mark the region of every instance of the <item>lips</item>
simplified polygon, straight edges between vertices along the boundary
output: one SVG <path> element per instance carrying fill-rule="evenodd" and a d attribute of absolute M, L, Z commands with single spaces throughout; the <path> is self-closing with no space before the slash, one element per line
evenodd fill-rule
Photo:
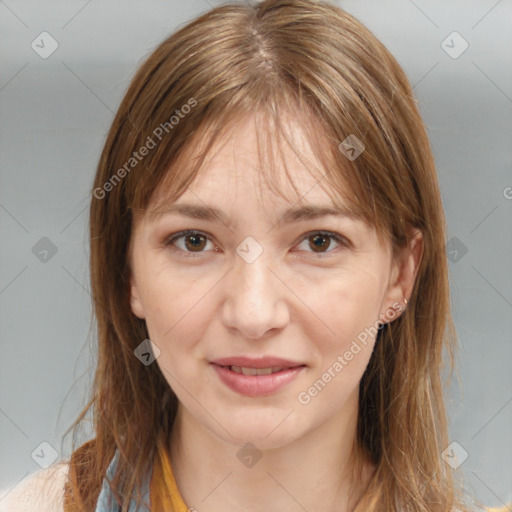
<path fill-rule="evenodd" d="M 241 356 L 237 357 L 231 357 L 216 359 L 211 362 L 220 366 L 232 366 L 244 368 L 264 369 L 265 368 L 275 368 L 286 369 L 300 366 L 304 366 L 304 364 L 300 362 L 296 362 L 273 356 L 267 356 L 259 358 L 252 358 Z"/>
<path fill-rule="evenodd" d="M 234 357 L 217 359 L 211 362 L 212 365 L 221 381 L 232 390 L 240 394 L 253 397 L 258 396 L 267 395 L 275 393 L 284 387 L 290 382 L 305 368 L 304 364 L 276 357 L 266 356 L 266 357 L 255 359 L 244 357 Z"/>

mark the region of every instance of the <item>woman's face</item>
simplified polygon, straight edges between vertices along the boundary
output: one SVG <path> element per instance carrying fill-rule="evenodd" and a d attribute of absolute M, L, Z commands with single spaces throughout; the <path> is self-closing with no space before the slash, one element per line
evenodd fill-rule
<path fill-rule="evenodd" d="M 285 156 L 301 200 L 286 201 L 265 188 L 259 196 L 258 157 L 255 128 L 251 118 L 238 125 L 227 142 L 216 149 L 191 187 L 172 205 L 177 208 L 158 218 L 147 213 L 135 219 L 130 249 L 132 275 L 131 304 L 133 313 L 146 321 L 150 338 L 161 352 L 155 361 L 180 401 L 180 413 L 227 442 L 240 445 L 250 441 L 262 448 L 279 447 L 329 423 L 354 420 L 357 414 L 358 385 L 372 353 L 380 318 L 389 321 L 397 317 L 404 298 L 404 272 L 392 259 L 390 243 L 380 246 L 375 230 L 362 221 L 342 214 L 312 215 L 318 209 L 335 208 L 329 197 L 289 150 Z M 299 130 L 293 131 L 308 159 L 316 160 Z M 218 210 L 223 220 L 211 216 L 211 210 Z M 165 190 L 160 190 L 156 200 L 165 197 Z"/>

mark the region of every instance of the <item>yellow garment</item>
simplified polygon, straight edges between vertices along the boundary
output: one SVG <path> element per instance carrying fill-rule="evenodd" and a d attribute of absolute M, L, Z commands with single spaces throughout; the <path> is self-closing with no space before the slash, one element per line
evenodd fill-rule
<path fill-rule="evenodd" d="M 174 476 L 167 447 L 161 437 L 158 443 L 158 450 L 155 458 L 150 486 L 150 500 L 152 512 L 188 512 L 189 508 L 185 503 L 179 492 Z"/>

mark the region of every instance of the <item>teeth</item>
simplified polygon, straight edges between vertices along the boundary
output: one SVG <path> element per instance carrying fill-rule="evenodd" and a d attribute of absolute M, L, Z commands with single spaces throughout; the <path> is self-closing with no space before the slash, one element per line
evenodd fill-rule
<path fill-rule="evenodd" d="M 260 370 L 258 370 L 254 368 L 248 368 L 242 367 L 241 370 L 242 374 L 247 375 L 257 375 L 259 371 Z"/>
<path fill-rule="evenodd" d="M 267 375 L 278 372 L 284 369 L 281 367 L 275 367 L 263 368 L 259 369 L 236 366 L 230 366 L 229 368 L 234 372 L 252 376 L 257 375 Z"/>

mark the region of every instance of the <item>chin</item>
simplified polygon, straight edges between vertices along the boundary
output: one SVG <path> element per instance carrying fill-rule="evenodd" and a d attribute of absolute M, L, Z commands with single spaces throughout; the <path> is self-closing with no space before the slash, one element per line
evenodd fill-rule
<path fill-rule="evenodd" d="M 276 449 L 286 445 L 298 438 L 301 434 L 292 418 L 295 415 L 288 410 L 272 414 L 267 414 L 264 418 L 261 413 L 252 415 L 249 413 L 242 414 L 238 422 L 236 418 L 231 419 L 227 428 L 229 434 L 216 424 L 214 432 L 226 442 L 235 446 L 242 447 L 250 442 L 261 450 Z"/>

